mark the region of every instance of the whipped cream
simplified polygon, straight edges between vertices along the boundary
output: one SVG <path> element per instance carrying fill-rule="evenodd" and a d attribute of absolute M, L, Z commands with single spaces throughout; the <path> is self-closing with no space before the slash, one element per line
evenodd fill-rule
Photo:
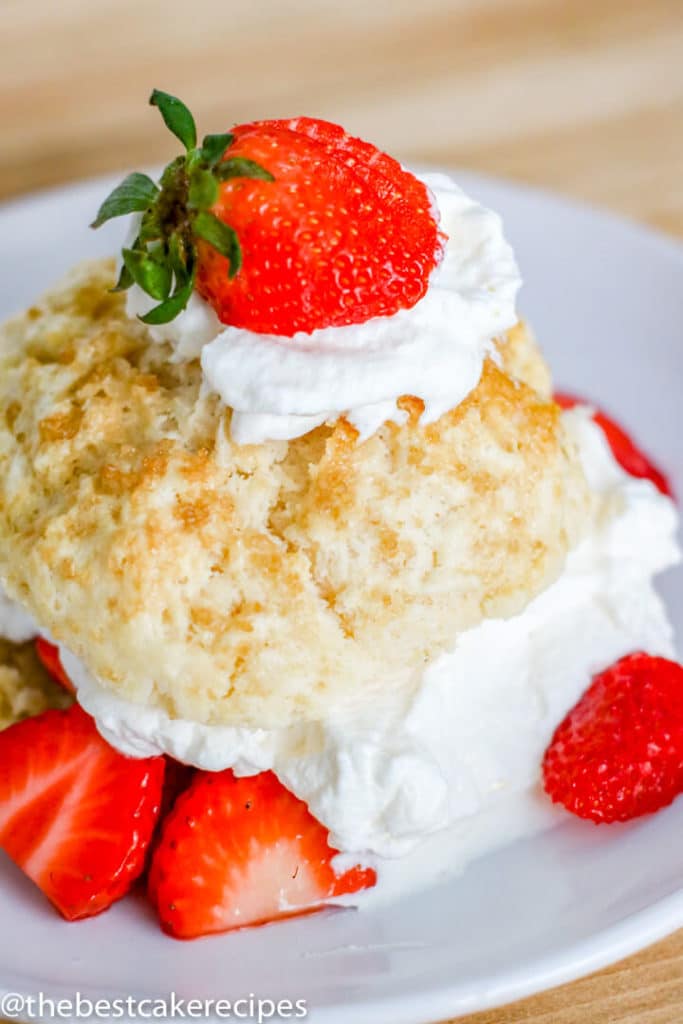
<path fill-rule="evenodd" d="M 187 307 L 172 323 L 148 328 L 153 339 L 171 344 L 175 360 L 200 359 L 205 385 L 233 410 L 230 433 L 238 444 L 298 437 L 325 422 L 345 415 L 365 440 L 387 421 L 403 422 L 406 414 L 397 408 L 396 400 L 403 395 L 415 395 L 424 401 L 423 423 L 430 423 L 463 401 L 478 384 L 485 356 L 493 351 L 493 340 L 516 323 L 515 301 L 521 280 L 511 247 L 504 238 L 501 217 L 467 197 L 447 175 L 432 173 L 421 177 L 431 191 L 442 231 L 447 235 L 442 262 L 433 270 L 425 296 L 412 308 L 354 325 L 322 329 L 287 337 L 260 334 L 222 324 L 208 304 L 194 292 Z M 130 316 L 146 313 L 155 303 L 136 285 L 127 292 L 127 309 Z"/>
<path fill-rule="evenodd" d="M 25 611 L 21 605 L 8 597 L 4 590 L 0 585 L 0 637 L 15 643 L 23 643 L 35 637 L 39 632 L 37 625 L 29 613 Z"/>
<path fill-rule="evenodd" d="M 77 659 L 63 648 L 62 658 L 84 707 L 93 715 L 104 738 L 127 754 L 143 756 L 165 752 L 180 760 L 211 771 L 231 767 L 240 775 L 272 769 L 330 830 L 332 843 L 379 866 L 381 893 L 419 879 L 421 884 L 519 832 L 527 832 L 556 821 L 558 816 L 538 792 L 540 760 L 555 727 L 587 687 L 593 674 L 628 652 L 639 649 L 670 657 L 674 654 L 671 628 L 663 605 L 652 586 L 652 575 L 677 561 L 675 506 L 647 481 L 632 479 L 617 466 L 602 433 L 584 408 L 563 414 L 569 431 L 577 443 L 590 487 L 602 498 L 603 516 L 595 532 L 570 553 L 563 575 L 514 618 L 488 620 L 456 637 L 454 648 L 429 664 L 416 694 L 398 699 L 389 679 L 381 690 L 385 695 L 353 715 L 277 730 L 230 728 L 170 719 L 162 710 L 127 704 L 100 685 Z"/>

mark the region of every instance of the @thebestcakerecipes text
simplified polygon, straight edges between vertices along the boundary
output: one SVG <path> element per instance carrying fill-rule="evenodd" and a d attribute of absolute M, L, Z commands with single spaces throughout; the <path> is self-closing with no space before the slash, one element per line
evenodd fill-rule
<path fill-rule="evenodd" d="M 0 1019 L 28 1022 L 34 1020 L 76 1021 L 81 1020 L 205 1020 L 212 1019 L 255 1022 L 265 1024 L 269 1021 L 300 1020 L 308 1017 L 308 1008 L 306 999 L 283 999 L 261 998 L 252 993 L 234 999 L 222 998 L 185 998 L 172 991 L 164 996 L 147 998 L 132 996 L 92 999 L 77 992 L 70 996 L 50 997 L 43 993 L 28 995 L 16 992 L 8 992 L 0 996 Z"/>

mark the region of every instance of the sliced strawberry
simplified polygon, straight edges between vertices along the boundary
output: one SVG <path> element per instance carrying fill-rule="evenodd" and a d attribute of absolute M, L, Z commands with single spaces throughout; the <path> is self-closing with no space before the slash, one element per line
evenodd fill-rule
<path fill-rule="evenodd" d="M 634 477 L 648 479 L 665 495 L 673 497 L 673 491 L 667 478 L 664 474 L 615 421 L 600 410 L 596 410 L 593 416 L 594 422 L 601 427 L 617 462 L 625 471 Z M 569 409 L 579 405 L 593 405 L 591 403 L 565 393 L 556 393 L 554 399 L 563 409 Z"/>
<path fill-rule="evenodd" d="M 628 820 L 657 810 L 671 803 L 683 790 L 683 667 L 669 660 L 635 652 L 623 658 L 595 677 L 590 687 L 558 727 L 544 756 L 543 771 L 545 789 L 554 801 L 562 804 L 575 815 L 601 823 Z"/>
<path fill-rule="evenodd" d="M 150 868 L 154 853 L 160 842 L 164 822 L 174 807 L 180 795 L 188 789 L 195 774 L 195 769 L 166 756 L 164 781 L 160 804 L 160 811 L 157 823 L 150 845 L 147 857 L 147 868 Z M 141 883 L 146 884 L 149 871 L 142 875 Z"/>
<path fill-rule="evenodd" d="M 164 823 L 160 843 L 153 857 L 149 883 L 149 894 L 158 912 L 163 929 L 174 937 L 186 939 L 262 923 L 319 909 L 328 899 L 375 885 L 376 875 L 372 868 L 354 867 L 338 875 L 331 863 L 337 852 L 328 843 L 328 831 L 311 815 L 305 804 L 288 791 L 270 771 L 246 778 L 236 778 L 230 769 L 217 773 L 199 772 Z"/>
<path fill-rule="evenodd" d="M 102 740 L 91 718 L 76 703 L 66 711 L 50 711 L 18 723 L 0 733 L 0 846 L 46 895 L 65 918 L 73 920 L 98 914 L 124 895 L 143 870 L 146 852 L 158 817 L 164 774 L 164 759 L 160 757 L 144 760 L 126 758 Z"/>
<path fill-rule="evenodd" d="M 587 405 L 585 406 L 592 405 L 588 401 L 577 396 L 562 392 L 554 392 L 553 397 L 555 403 L 565 410 L 575 408 L 576 406 Z"/>
<path fill-rule="evenodd" d="M 165 757 L 166 765 L 162 797 L 160 818 L 163 821 L 173 808 L 177 799 L 190 785 L 196 770 L 190 766 L 181 763 L 169 757 Z"/>
<path fill-rule="evenodd" d="M 49 642 L 43 637 L 38 637 L 35 641 L 35 647 L 36 653 L 45 668 L 54 680 L 56 681 L 68 692 L 75 695 L 76 691 L 74 686 L 65 671 L 62 665 L 58 647 Z"/>

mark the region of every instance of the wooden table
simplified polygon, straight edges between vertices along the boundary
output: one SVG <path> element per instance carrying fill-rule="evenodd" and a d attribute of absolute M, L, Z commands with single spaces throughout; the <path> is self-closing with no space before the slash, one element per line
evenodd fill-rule
<path fill-rule="evenodd" d="M 191 105 L 203 129 L 215 131 L 253 117 L 308 113 L 339 121 L 404 159 L 458 165 L 557 189 L 631 215 L 667 231 L 683 236 L 683 0 L 344 0 L 148 0 L 4 0 L 0 5 L 0 198 L 92 174 L 159 161 L 169 155 L 167 134 L 145 102 L 152 85 L 177 93 Z M 674 1024 L 683 1020 L 683 933 L 628 961 L 587 979 L 508 1008 L 467 1018 L 470 1024 L 575 1024 Z"/>

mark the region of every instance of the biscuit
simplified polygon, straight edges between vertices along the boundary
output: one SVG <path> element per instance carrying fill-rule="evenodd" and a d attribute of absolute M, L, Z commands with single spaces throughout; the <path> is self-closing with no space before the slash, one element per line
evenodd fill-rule
<path fill-rule="evenodd" d="M 408 396 L 400 401 L 409 413 L 406 425 L 387 424 L 362 445 L 344 418 L 292 441 L 238 447 L 230 441 L 230 414 L 215 395 L 202 393 L 200 364 L 171 362 L 169 349 L 152 341 L 144 325 L 126 317 L 124 297 L 110 292 L 114 264 L 103 261 L 83 265 L 38 305 L 6 325 L 0 336 L 0 575 L 10 595 L 18 600 L 108 687 L 128 700 L 161 707 L 173 716 L 210 723 L 272 728 L 311 720 L 365 699 L 374 688 L 413 685 L 428 662 L 453 644 L 457 633 L 491 616 L 513 616 L 560 574 L 568 551 L 589 528 L 594 507 L 573 445 L 565 434 L 559 409 L 549 397 L 549 375 L 528 331 L 522 325 L 501 341 L 497 357 L 486 360 L 480 384 L 462 404 L 428 427 L 418 423 L 422 403 Z"/>

